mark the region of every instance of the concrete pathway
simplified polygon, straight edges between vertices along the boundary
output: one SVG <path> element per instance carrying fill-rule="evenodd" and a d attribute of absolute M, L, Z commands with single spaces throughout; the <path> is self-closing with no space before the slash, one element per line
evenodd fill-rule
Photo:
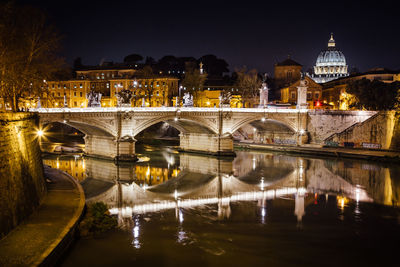
<path fill-rule="evenodd" d="M 266 150 L 286 152 L 293 153 L 308 154 L 312 155 L 336 157 L 353 158 L 371 160 L 378 160 L 387 161 L 400 162 L 400 151 L 378 150 L 354 148 L 330 147 L 315 147 L 307 145 L 301 146 L 292 146 L 276 145 L 266 144 L 244 143 L 235 143 L 235 146 L 243 148 L 247 148 L 261 150 Z"/>
<path fill-rule="evenodd" d="M 0 241 L 0 266 L 25 266 L 52 265 L 69 243 L 72 238 L 75 228 L 84 208 L 85 202 L 84 194 L 81 186 L 70 176 L 59 170 L 46 167 L 45 174 L 50 183 L 47 182 L 48 192 L 42 203 L 36 212 L 29 217 L 26 221 L 14 229 Z"/>

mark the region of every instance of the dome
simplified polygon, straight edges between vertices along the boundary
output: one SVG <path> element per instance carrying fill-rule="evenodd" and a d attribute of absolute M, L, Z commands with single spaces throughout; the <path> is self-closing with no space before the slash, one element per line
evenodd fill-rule
<path fill-rule="evenodd" d="M 346 64 L 346 60 L 344 55 L 341 51 L 337 49 L 335 41 L 332 33 L 328 43 L 327 48 L 320 53 L 317 58 L 316 63 L 314 67 L 314 73 L 313 78 L 315 82 L 322 83 L 327 82 L 338 78 L 348 76 L 348 67 Z"/>
<path fill-rule="evenodd" d="M 329 49 L 321 52 L 320 53 L 318 57 L 316 62 L 316 66 L 346 66 L 346 62 L 344 54 L 341 52 L 342 51 Z"/>

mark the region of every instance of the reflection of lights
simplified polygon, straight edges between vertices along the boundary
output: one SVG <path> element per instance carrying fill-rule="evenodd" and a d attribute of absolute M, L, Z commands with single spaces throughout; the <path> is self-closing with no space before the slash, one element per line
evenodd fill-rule
<path fill-rule="evenodd" d="M 343 210 L 346 205 L 349 201 L 346 197 L 341 196 L 337 196 L 337 200 L 338 206 L 341 206 L 339 207 Z"/>
<path fill-rule="evenodd" d="M 83 158 L 82 161 L 82 168 L 85 169 L 85 162 Z"/>
<path fill-rule="evenodd" d="M 60 165 L 59 159 L 57 157 L 56 164 L 57 169 L 59 169 Z"/>
<path fill-rule="evenodd" d="M 139 219 L 137 218 L 135 218 L 134 223 L 135 221 L 135 225 L 133 229 L 133 241 L 132 243 L 135 248 L 138 249 L 140 248 L 139 236 L 139 232 L 140 228 Z"/>
<path fill-rule="evenodd" d="M 264 224 L 265 222 L 266 211 L 266 207 L 262 207 L 261 210 L 261 223 Z"/>
<path fill-rule="evenodd" d="M 181 209 L 179 209 L 179 221 L 181 224 L 184 220 L 183 215 L 183 211 L 182 213 Z"/>
<path fill-rule="evenodd" d="M 175 116 L 174 121 L 178 121 L 178 118 L 176 117 Z"/>
<path fill-rule="evenodd" d="M 253 131 L 256 132 L 258 130 L 255 128 L 253 128 Z"/>
<path fill-rule="evenodd" d="M 124 216 L 132 216 L 132 213 L 137 214 L 142 214 L 150 212 L 156 212 L 161 210 L 172 209 L 176 209 L 178 204 L 178 208 L 192 208 L 198 206 L 206 205 L 210 204 L 221 203 L 224 205 L 229 205 L 230 202 L 245 201 L 252 201 L 260 199 L 274 199 L 281 196 L 289 195 L 298 193 L 299 194 L 303 194 L 307 191 L 304 187 L 300 188 L 288 187 L 284 187 L 286 188 L 274 189 L 263 191 L 253 192 L 255 191 L 247 192 L 243 192 L 232 195 L 229 197 L 220 198 L 216 197 L 205 198 L 191 199 L 182 199 L 171 201 L 166 200 L 158 203 L 150 202 L 152 203 L 136 204 L 131 207 L 125 207 L 121 209 L 115 208 L 108 209 L 111 215 L 121 214 Z M 179 215 L 177 211 L 177 217 L 179 220 Z M 179 193 L 176 193 L 177 198 Z"/>
<path fill-rule="evenodd" d="M 148 165 L 148 168 L 146 172 L 146 176 L 149 177 L 150 173 L 150 168 Z"/>
<path fill-rule="evenodd" d="M 299 132 L 300 135 L 303 135 L 305 132 L 304 128 L 303 130 L 302 128 Z"/>
<path fill-rule="evenodd" d="M 266 119 L 264 117 L 260 120 L 263 122 L 265 122 Z"/>
<path fill-rule="evenodd" d="M 176 189 L 175 188 L 174 194 L 174 198 L 177 199 L 178 199 L 178 193 Z"/>
<path fill-rule="evenodd" d="M 263 189 L 264 191 L 264 179 L 262 176 L 261 181 L 260 185 L 262 191 Z"/>
<path fill-rule="evenodd" d="M 356 202 L 359 202 L 360 198 L 360 189 L 359 189 L 357 184 L 356 193 Z"/>

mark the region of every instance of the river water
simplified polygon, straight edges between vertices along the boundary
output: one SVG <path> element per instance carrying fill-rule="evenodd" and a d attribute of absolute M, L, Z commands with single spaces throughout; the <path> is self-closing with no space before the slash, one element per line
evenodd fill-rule
<path fill-rule="evenodd" d="M 62 266 L 236 266 L 356 266 L 399 265 L 397 256 L 400 246 L 400 167 L 365 161 L 313 158 L 266 152 L 236 151 L 237 155 L 234 159 L 221 159 L 194 154 L 178 153 L 175 147 L 142 145 L 137 148 L 140 161 L 134 164 L 121 164 L 75 155 L 49 156 L 44 159 L 45 164 L 64 170 L 80 181 L 85 191 L 87 203 L 104 202 L 109 206 L 111 214 L 118 218 L 119 229 L 91 238 L 80 238 L 62 261 Z"/>

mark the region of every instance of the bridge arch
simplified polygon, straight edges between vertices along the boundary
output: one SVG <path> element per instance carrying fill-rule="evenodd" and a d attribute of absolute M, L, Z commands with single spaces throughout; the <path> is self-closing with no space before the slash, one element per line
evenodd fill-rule
<path fill-rule="evenodd" d="M 164 116 L 137 122 L 135 127 L 132 130 L 133 134 L 131 135 L 135 136 L 141 132 L 154 125 L 160 122 L 165 122 L 178 130 L 182 133 L 186 134 L 187 133 L 214 134 L 218 132 L 215 126 L 203 119 L 199 118 L 193 118 L 186 116 L 175 116 L 167 115 L 169 116 Z"/>
<path fill-rule="evenodd" d="M 261 116 L 257 116 L 250 118 L 245 118 L 237 122 L 232 126 L 231 131 L 232 134 L 239 130 L 241 128 L 245 126 L 254 123 L 252 124 L 258 125 L 259 128 L 265 128 L 265 130 L 267 130 L 264 126 L 269 126 L 267 125 L 272 124 L 276 125 L 270 130 L 276 129 L 274 130 L 279 130 L 290 132 L 294 134 L 298 131 L 298 127 L 293 122 L 275 118 L 271 117 L 270 118 L 259 115 Z"/>
<path fill-rule="evenodd" d="M 75 128 L 80 131 L 87 135 L 108 136 L 106 137 L 116 136 L 117 132 L 114 126 L 114 122 L 110 121 L 108 122 L 94 118 L 89 119 L 85 117 L 64 118 L 63 116 L 47 114 L 41 114 L 40 119 L 40 124 L 45 125 L 57 122 L 58 123 L 65 124 Z"/>

